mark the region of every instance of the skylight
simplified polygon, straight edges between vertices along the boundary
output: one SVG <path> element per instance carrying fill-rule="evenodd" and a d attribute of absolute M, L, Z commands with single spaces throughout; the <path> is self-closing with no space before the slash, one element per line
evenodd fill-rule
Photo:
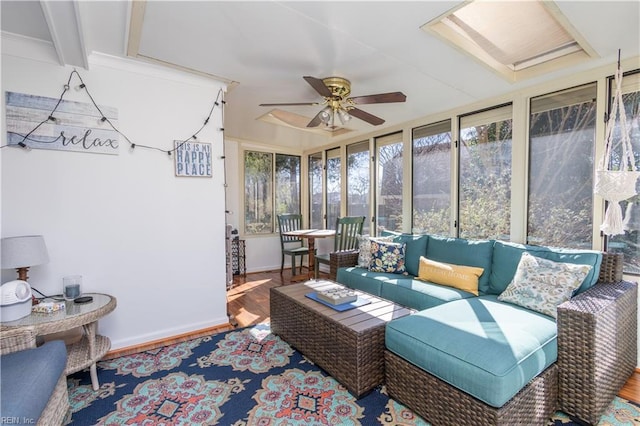
<path fill-rule="evenodd" d="M 423 31 L 435 34 L 478 59 L 511 81 L 516 81 L 546 72 L 596 56 L 595 52 L 577 32 L 552 1 L 511 1 L 475 0 L 463 4 L 459 7 L 422 26 Z"/>

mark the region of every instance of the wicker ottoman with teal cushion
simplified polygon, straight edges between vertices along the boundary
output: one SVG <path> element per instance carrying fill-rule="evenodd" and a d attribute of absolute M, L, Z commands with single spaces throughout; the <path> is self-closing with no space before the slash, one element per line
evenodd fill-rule
<path fill-rule="evenodd" d="M 60 379 L 64 375 L 67 359 L 67 352 L 64 342 L 60 340 L 54 340 L 46 343 L 39 347 L 2 355 L 0 363 L 1 391 L 0 413 L 3 419 L 21 419 L 26 423 L 36 424 L 43 414 L 43 412 L 56 388 Z"/>
<path fill-rule="evenodd" d="M 496 296 L 481 296 L 447 303 L 391 322 L 387 325 L 385 341 L 388 350 L 455 387 L 494 407 L 501 407 L 531 380 L 557 360 L 557 327 L 553 318 L 513 305 L 497 301 Z"/>

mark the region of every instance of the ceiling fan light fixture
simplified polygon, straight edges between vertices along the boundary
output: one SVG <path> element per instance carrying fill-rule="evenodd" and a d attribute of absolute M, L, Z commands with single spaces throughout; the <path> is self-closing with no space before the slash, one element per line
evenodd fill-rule
<path fill-rule="evenodd" d="M 332 112 L 331 108 L 327 105 L 320 113 L 320 119 L 323 124 L 328 125 L 331 120 Z"/>
<path fill-rule="evenodd" d="M 350 121 L 352 117 L 351 116 L 346 110 L 341 108 L 337 111 L 338 113 L 338 117 L 342 125 L 346 125 L 346 123 Z"/>
<path fill-rule="evenodd" d="M 382 124 L 386 121 L 354 106 L 361 104 L 371 104 L 405 102 L 407 96 L 400 92 L 392 92 L 352 97 L 347 97 L 351 92 L 350 81 L 340 77 L 330 77 L 323 79 L 310 76 L 303 76 L 304 80 L 320 95 L 324 98 L 324 102 L 280 103 L 260 104 L 260 106 L 275 106 L 326 105 L 323 109 L 315 115 L 311 121 L 304 127 L 308 129 L 314 128 L 322 124 L 333 131 L 337 128 L 335 119 L 337 114 L 339 122 L 344 126 L 354 117 L 376 126 Z"/>

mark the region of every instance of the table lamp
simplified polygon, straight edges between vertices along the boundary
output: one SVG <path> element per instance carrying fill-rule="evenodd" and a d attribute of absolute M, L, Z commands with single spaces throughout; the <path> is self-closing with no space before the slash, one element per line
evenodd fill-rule
<path fill-rule="evenodd" d="M 18 280 L 25 281 L 29 280 L 27 274 L 29 267 L 44 264 L 48 262 L 49 258 L 46 246 L 43 237 L 39 235 L 34 235 L 30 236 L 22 236 L 1 238 L 0 250 L 1 254 L 0 263 L 2 269 L 10 269 L 15 268 L 18 274 Z M 32 298 L 36 304 L 35 297 Z"/>

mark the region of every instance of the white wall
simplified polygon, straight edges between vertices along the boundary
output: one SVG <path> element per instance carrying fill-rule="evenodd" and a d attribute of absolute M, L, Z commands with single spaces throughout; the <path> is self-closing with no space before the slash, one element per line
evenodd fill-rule
<path fill-rule="evenodd" d="M 110 337 L 115 349 L 226 323 L 225 258 L 225 233 L 222 114 L 217 107 L 208 125 L 199 135 L 198 141 L 212 143 L 213 178 L 175 177 L 173 159 L 165 153 L 137 148 L 132 151 L 124 138 L 119 139 L 119 156 L 44 150 L 27 151 L 11 147 L 1 149 L 1 237 L 42 233 L 48 246 L 50 261 L 47 265 L 32 267 L 29 274 L 31 285 L 46 294 L 60 293 L 62 277 L 71 274 L 83 275 L 83 291 L 109 293 L 117 298 L 119 306 L 99 323 L 100 332 Z M 119 129 L 135 143 L 171 150 L 174 140 L 185 140 L 201 127 L 222 85 L 215 81 L 121 59 L 93 56 L 89 71 L 78 69 L 97 103 L 117 108 Z M 2 90 L 58 98 L 71 70 L 45 59 L 36 61 L 11 55 L 2 49 Z M 83 93 L 71 90 L 65 99 L 90 102 Z M 2 271 L 2 283 L 15 278 L 15 271 Z M 3 120 L 2 145 L 6 145 L 6 129 Z"/>

